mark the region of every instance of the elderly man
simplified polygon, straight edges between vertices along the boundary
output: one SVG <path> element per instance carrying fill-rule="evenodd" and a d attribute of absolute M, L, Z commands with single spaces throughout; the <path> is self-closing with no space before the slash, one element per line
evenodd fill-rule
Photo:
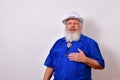
<path fill-rule="evenodd" d="M 44 80 L 50 80 L 50 79 L 53 73 L 54 75 L 54 80 L 92 80 L 91 75 L 91 68 L 98 69 L 103 69 L 104 67 L 104 60 L 99 49 L 98 45 L 96 41 L 82 34 L 83 17 L 82 19 L 79 14 L 74 12 L 72 12 L 68 15 L 69 16 L 62 21 L 64 23 L 66 27 L 65 32 L 65 37 L 62 38 L 56 41 L 56 42 L 51 49 L 49 54 L 44 64 L 47 66 L 44 76 Z"/>

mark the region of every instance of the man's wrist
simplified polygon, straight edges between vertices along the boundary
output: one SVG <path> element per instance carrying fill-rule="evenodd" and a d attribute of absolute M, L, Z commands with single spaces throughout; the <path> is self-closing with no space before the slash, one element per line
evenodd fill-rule
<path fill-rule="evenodd" d="M 85 57 L 83 61 L 83 63 L 87 64 L 90 59 L 87 57 Z"/>

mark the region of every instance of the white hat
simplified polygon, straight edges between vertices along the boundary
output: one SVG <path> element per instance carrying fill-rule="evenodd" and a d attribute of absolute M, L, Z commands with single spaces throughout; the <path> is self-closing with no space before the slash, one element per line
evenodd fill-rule
<path fill-rule="evenodd" d="M 74 18 L 78 20 L 82 23 L 83 23 L 83 18 L 81 18 L 79 14 L 75 12 L 70 12 L 64 20 L 61 21 L 63 22 L 61 23 L 66 24 L 66 21 L 71 18 Z"/>

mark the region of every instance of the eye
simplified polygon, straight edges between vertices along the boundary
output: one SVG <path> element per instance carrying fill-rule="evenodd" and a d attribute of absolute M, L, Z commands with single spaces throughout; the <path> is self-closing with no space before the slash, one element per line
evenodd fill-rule
<path fill-rule="evenodd" d="M 78 25 L 80 24 L 76 22 L 75 24 Z"/>
<path fill-rule="evenodd" d="M 67 24 L 69 25 L 73 23 L 69 22 Z"/>

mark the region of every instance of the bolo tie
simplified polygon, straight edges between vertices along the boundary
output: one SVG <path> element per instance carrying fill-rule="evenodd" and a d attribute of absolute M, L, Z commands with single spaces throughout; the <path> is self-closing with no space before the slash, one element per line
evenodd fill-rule
<path fill-rule="evenodd" d="M 68 54 L 68 52 L 70 48 L 72 45 L 71 41 L 70 43 L 69 41 L 67 44 L 67 49 L 65 55 L 66 57 Z"/>

